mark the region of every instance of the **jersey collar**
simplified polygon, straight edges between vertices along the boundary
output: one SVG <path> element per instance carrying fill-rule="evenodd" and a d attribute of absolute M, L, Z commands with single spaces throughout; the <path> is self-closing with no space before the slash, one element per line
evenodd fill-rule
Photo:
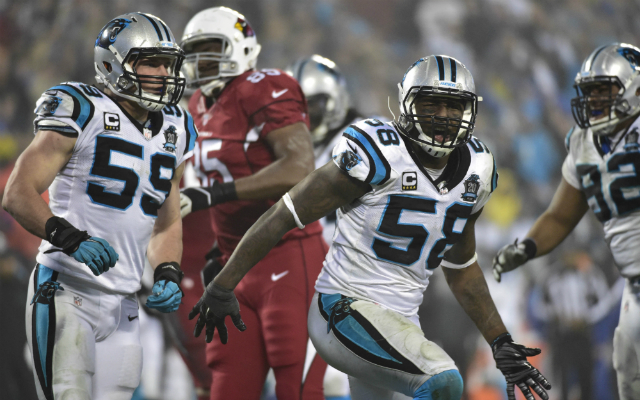
<path fill-rule="evenodd" d="M 458 185 L 466 175 L 470 165 L 471 157 L 468 145 L 461 146 L 454 149 L 450 155 L 444 170 L 440 176 L 434 180 L 429 174 L 423 166 L 413 148 L 410 140 L 403 135 L 400 136 L 404 142 L 410 156 L 418 168 L 422 173 L 433 185 L 438 190 L 445 188 L 450 190 Z"/>

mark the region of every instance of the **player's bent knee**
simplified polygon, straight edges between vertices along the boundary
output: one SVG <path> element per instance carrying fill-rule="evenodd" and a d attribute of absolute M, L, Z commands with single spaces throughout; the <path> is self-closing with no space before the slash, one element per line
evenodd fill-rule
<path fill-rule="evenodd" d="M 442 372 L 433 376 L 422 385 L 418 389 L 414 394 L 414 400 L 460 400 L 463 392 L 463 380 L 458 370 L 453 369 Z"/>
<path fill-rule="evenodd" d="M 56 399 L 65 400 L 91 400 L 91 395 L 87 391 L 77 388 L 71 388 L 65 390 L 58 395 L 60 396 L 56 396 Z"/>

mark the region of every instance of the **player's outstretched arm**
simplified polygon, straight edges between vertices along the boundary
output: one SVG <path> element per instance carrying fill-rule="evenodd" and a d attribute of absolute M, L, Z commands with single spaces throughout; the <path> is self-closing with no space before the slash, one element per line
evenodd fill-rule
<path fill-rule="evenodd" d="M 232 182 L 223 183 L 215 182 L 209 187 L 186 188 L 181 191 L 181 212 L 183 218 L 190 213 L 211 207 L 218 204 L 239 199 L 245 200 L 275 199 L 281 196 L 314 170 L 314 156 L 310 133 L 304 123 L 298 122 L 272 131 L 267 134 L 266 139 L 274 154 L 275 161 L 259 171 L 252 175 L 240 178 Z"/>
<path fill-rule="evenodd" d="M 292 213 L 282 199 L 261 216 L 247 232 L 237 246 L 225 267 L 207 287 L 202 297 L 190 314 L 190 319 L 199 316 L 194 333 L 198 337 L 206 322 L 207 329 L 206 340 L 210 343 L 215 328 L 219 329 L 222 344 L 227 342 L 227 333 L 223 320 L 229 314 L 238 329 L 244 330 L 244 324 L 240 318 L 239 309 L 233 290 L 245 274 L 267 254 L 280 240 L 285 233 L 296 227 L 296 222 Z M 350 177 L 341 171 L 334 163 L 330 162 L 308 176 L 289 192 L 296 213 L 301 223 L 305 224 L 316 220 L 361 196 L 369 190 L 369 186 Z"/>
<path fill-rule="evenodd" d="M 20 156 L 8 182 L 3 199 L 3 207 L 26 229 L 33 234 L 47 240 L 59 249 L 46 252 L 61 251 L 88 266 L 96 277 L 114 267 L 119 257 L 115 250 L 102 238 L 92 237 L 85 231 L 81 231 L 62 218 L 53 215 L 50 208 L 40 195 L 51 185 L 57 174 L 71 158 L 76 141 L 76 137 L 69 137 L 54 131 L 38 131 L 33 141 Z"/>
<path fill-rule="evenodd" d="M 495 279 L 500 282 L 502 273 L 510 271 L 525 263 L 532 258 L 548 254 L 564 240 L 580 221 L 589 208 L 587 201 L 583 192 L 574 188 L 563 177 L 548 208 L 536 221 L 524 240 L 504 246 L 497 254 L 493 262 L 493 271 Z"/>
<path fill-rule="evenodd" d="M 178 309 L 183 295 L 180 285 L 183 275 L 180 266 L 183 248 L 182 243 L 182 221 L 180 213 L 180 196 L 179 185 L 184 169 L 184 162 L 176 170 L 171 181 L 172 189 L 159 210 L 147 251 L 147 256 L 150 264 L 154 269 L 154 285 L 152 289 L 152 294 L 148 297 L 146 305 L 162 312 L 172 312 Z"/>
<path fill-rule="evenodd" d="M 491 345 L 497 365 L 507 380 L 507 392 L 509 400 L 515 400 L 515 386 L 519 387 L 527 400 L 534 400 L 530 387 L 543 399 L 549 399 L 546 391 L 552 387 L 543 375 L 527 361 L 527 357 L 534 356 L 540 353 L 540 349 L 531 349 L 514 343 L 506 329 L 491 297 L 483 273 L 476 260 L 470 263 L 475 257 L 475 241 L 474 224 L 481 212 L 477 212 L 469 218 L 459 241 L 445 255 L 446 265 L 442 266 L 445 277 L 454 295 L 465 311 L 474 322 L 487 342 Z"/>

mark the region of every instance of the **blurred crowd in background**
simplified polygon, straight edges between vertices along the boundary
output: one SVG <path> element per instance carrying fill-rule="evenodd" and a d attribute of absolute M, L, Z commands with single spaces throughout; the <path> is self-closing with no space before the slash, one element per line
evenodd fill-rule
<path fill-rule="evenodd" d="M 500 177 L 498 187 L 476 227 L 479 259 L 502 317 L 515 339 L 525 344 L 544 348 L 536 364 L 554 385 L 551 399 L 617 399 L 611 358 L 613 330 L 618 318 L 621 286 L 599 223 L 589 214 L 560 249 L 504 277 L 498 285 L 489 273 L 492 258 L 501 246 L 523 236 L 550 201 L 561 176 L 560 168 L 565 155 L 564 136 L 573 124 L 569 101 L 575 94 L 572 82 L 584 58 L 599 45 L 617 41 L 640 45 L 640 2 L 633 0 L 231 0 L 225 2 L 209 0 L 137 0 L 0 0 L 0 197 L 16 158 L 32 139 L 35 101 L 45 89 L 67 80 L 94 83 L 93 48 L 98 31 L 112 18 L 128 11 L 144 11 L 164 19 L 179 40 L 186 22 L 199 10 L 224 4 L 246 15 L 262 47 L 258 68 L 283 68 L 300 57 L 317 53 L 334 60 L 345 74 L 354 104 L 363 114 L 391 116 L 386 102 L 397 115 L 397 85 L 407 68 L 417 59 L 430 54 L 444 54 L 458 58 L 474 75 L 478 95 L 482 97 L 475 133 L 496 155 Z M 5 211 L 0 211 L 0 312 L 4 327 L 0 332 L 0 385 L 6 393 L 21 393 L 18 399 L 32 399 L 33 380 L 26 364 L 24 321 L 26 286 L 40 241 L 22 230 Z M 493 363 L 489 347 L 449 292 L 441 272 L 434 275 L 421 310 L 421 322 L 428 338 L 440 344 L 456 361 L 465 379 L 465 398 L 476 400 L 505 400 L 504 379 Z"/>

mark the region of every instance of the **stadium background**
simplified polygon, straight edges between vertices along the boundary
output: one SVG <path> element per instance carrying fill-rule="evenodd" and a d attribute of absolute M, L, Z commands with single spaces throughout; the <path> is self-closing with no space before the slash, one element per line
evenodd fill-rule
<path fill-rule="evenodd" d="M 364 113 L 391 116 L 387 108 L 387 97 L 397 114 L 397 83 L 414 60 L 429 54 L 445 54 L 456 57 L 468 67 L 476 78 L 477 94 L 483 97 L 475 133 L 496 155 L 500 175 L 499 186 L 477 226 L 478 252 L 482 268 L 489 274 L 491 259 L 499 247 L 525 234 L 535 218 L 546 208 L 560 179 L 560 167 L 565 154 L 563 138 L 573 124 L 569 100 L 574 96 L 573 79 L 582 61 L 595 47 L 618 40 L 638 45 L 640 1 L 626 0 L 249 0 L 210 1 L 194 0 L 169 1 L 79 0 L 0 0 L 0 197 L 16 157 L 31 142 L 34 103 L 44 90 L 62 81 L 94 82 L 93 43 L 102 26 L 115 16 L 130 11 L 149 12 L 165 20 L 179 40 L 186 22 L 197 10 L 224 4 L 243 13 L 252 25 L 263 48 L 258 60 L 258 68 L 282 68 L 299 57 L 318 53 L 335 61 L 345 74 L 354 105 Z M 613 329 L 617 323 L 621 286 L 597 221 L 589 214 L 559 250 L 507 276 L 500 286 L 487 274 L 490 289 L 508 327 L 517 340 L 546 350 L 535 362 L 556 387 L 550 392 L 552 399 L 559 398 L 558 370 L 553 368 L 550 356 L 560 325 L 592 334 L 592 345 L 584 350 L 594 353 L 592 396 L 601 400 L 617 398 L 611 360 Z M 24 232 L 3 209 L 0 213 L 0 314 L 3 324 L 0 334 L 0 389 L 8 399 L 31 399 L 33 382 L 25 363 L 24 309 L 27 283 L 39 241 Z M 421 310 L 422 324 L 428 338 L 440 344 L 456 361 L 465 377 L 466 397 L 475 400 L 504 399 L 503 380 L 477 330 L 456 303 L 439 271 L 433 278 Z M 608 289 L 595 296 L 566 298 L 558 305 L 546 294 L 550 282 L 558 281 L 558 271 L 573 273 Z M 575 372 L 570 376 L 571 398 L 580 398 Z M 565 357 L 581 364 L 580 354 L 569 354 Z"/>

